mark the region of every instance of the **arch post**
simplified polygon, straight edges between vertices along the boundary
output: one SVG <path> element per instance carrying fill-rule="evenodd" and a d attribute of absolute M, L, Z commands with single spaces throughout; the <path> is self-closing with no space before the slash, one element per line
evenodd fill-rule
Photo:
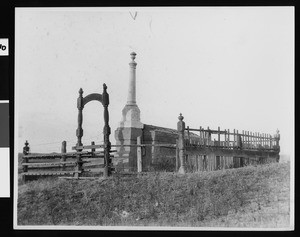
<path fill-rule="evenodd" d="M 82 126 L 83 118 L 82 111 L 84 107 L 83 100 L 83 91 L 81 87 L 79 91 L 79 96 L 77 100 L 78 116 L 78 127 L 76 131 L 77 141 L 76 147 L 81 146 L 82 146 L 82 141 L 83 131 Z M 76 149 L 77 151 L 81 151 L 83 149 Z"/>
<path fill-rule="evenodd" d="M 84 145 L 82 143 L 83 130 L 82 127 L 83 118 L 82 111 L 84 107 L 83 100 L 83 91 L 81 87 L 79 91 L 79 96 L 77 100 L 78 116 L 78 127 L 76 131 L 77 141 L 76 147 Z M 79 178 L 80 174 L 82 171 L 82 158 L 80 154 L 77 154 L 76 157 L 76 165 L 75 169 L 76 173 L 73 175 L 77 178 Z M 79 148 L 76 148 L 77 153 L 83 150 Z"/>
<path fill-rule="evenodd" d="M 110 133 L 111 135 L 111 130 L 109 124 L 109 114 L 108 110 L 109 100 L 109 95 L 107 92 L 107 88 L 106 84 L 103 84 L 102 105 L 103 103 L 104 111 L 104 121 L 105 123 L 103 131 L 104 137 L 104 176 L 105 178 L 111 175 L 111 161 L 110 154 L 111 144 L 109 138 Z"/>

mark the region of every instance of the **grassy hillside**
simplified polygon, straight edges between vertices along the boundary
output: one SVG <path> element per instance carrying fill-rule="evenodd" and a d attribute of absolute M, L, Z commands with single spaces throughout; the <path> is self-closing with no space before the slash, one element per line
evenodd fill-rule
<path fill-rule="evenodd" d="M 82 180 L 78 181 L 74 180 L 46 179 L 42 181 L 33 181 L 19 186 L 18 211 L 18 225 L 101 225 L 156 226 L 190 226 L 205 227 L 209 226 L 238 227 L 289 227 L 289 163 L 276 163 L 268 165 L 253 167 L 247 167 L 222 171 L 195 173 L 184 175 L 169 173 L 154 173 L 140 177 L 115 177 L 105 180 Z"/>

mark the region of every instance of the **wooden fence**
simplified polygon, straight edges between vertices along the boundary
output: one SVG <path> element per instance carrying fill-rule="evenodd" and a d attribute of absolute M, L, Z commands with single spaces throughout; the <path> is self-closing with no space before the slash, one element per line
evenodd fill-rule
<path fill-rule="evenodd" d="M 88 178 L 92 176 L 99 176 L 101 173 L 110 175 L 114 169 L 112 159 L 116 150 L 110 150 L 111 147 L 129 146 L 133 146 L 137 148 L 137 173 L 143 172 L 142 161 L 142 148 L 147 146 L 166 147 L 176 149 L 176 170 L 180 173 L 184 173 L 188 171 L 210 171 L 219 169 L 236 168 L 251 164 L 259 164 L 279 161 L 279 156 L 280 148 L 279 144 L 280 136 L 279 131 L 273 136 L 263 133 L 255 133 L 243 130 L 241 134 L 235 128 L 232 132 L 228 129 L 222 130 L 219 128 L 215 130 L 209 128 L 205 129 L 201 127 L 197 129 L 190 128 L 189 126 L 185 127 L 185 123 L 181 113 L 177 125 L 178 138 L 176 144 L 142 144 L 141 137 L 137 137 L 137 144 L 127 145 L 111 145 L 109 142 L 109 150 L 106 145 L 97 145 L 93 142 L 89 145 L 76 144 L 73 148 L 74 152 L 67 152 L 66 147 L 66 142 L 62 141 L 61 153 L 41 154 L 30 154 L 29 144 L 27 140 L 23 149 L 22 176 L 25 181 L 31 177 L 50 176 L 65 176 L 79 179 Z M 97 152 L 96 149 L 103 149 Z"/>
<path fill-rule="evenodd" d="M 83 151 L 67 152 L 66 145 L 67 145 L 65 141 L 62 142 L 61 153 L 35 154 L 30 154 L 29 144 L 26 140 L 23 150 L 23 155 L 22 168 L 23 172 L 21 174 L 23 180 L 25 181 L 39 177 L 44 176 L 62 176 L 72 178 L 81 179 L 85 179 L 90 177 L 99 176 L 100 174 L 105 172 L 107 166 L 109 175 L 113 169 L 112 165 L 108 166 L 105 165 L 105 159 L 104 151 L 96 151 L 95 145 L 92 141 L 90 151 Z M 105 145 L 97 145 L 97 148 L 103 148 Z M 112 158 L 114 150 L 111 150 L 110 158 Z M 82 150 L 88 150 L 82 147 Z"/>
<path fill-rule="evenodd" d="M 72 147 L 73 152 L 67 152 L 65 140 L 62 142 L 61 153 L 35 154 L 30 154 L 29 144 L 26 140 L 23 150 L 23 157 L 22 168 L 23 172 L 21 173 L 23 181 L 39 178 L 39 177 L 52 176 L 64 177 L 70 179 L 86 179 L 103 175 L 107 166 L 108 168 L 108 172 L 110 176 L 114 170 L 112 159 L 116 150 L 110 150 L 110 156 L 109 165 L 106 166 L 105 161 L 104 151 L 100 151 L 96 152 L 96 149 L 104 149 L 105 145 L 97 145 L 93 142 L 89 145 L 76 146 Z M 127 145 L 111 145 L 111 147 L 129 146 L 133 147 L 137 147 L 137 173 L 141 173 L 144 172 L 142 165 L 142 148 L 148 146 L 168 147 L 176 149 L 176 144 L 141 144 L 141 137 L 137 137 L 137 144 Z M 75 151 L 79 149 L 82 151 Z"/>
<path fill-rule="evenodd" d="M 221 130 L 219 126 L 217 130 L 215 130 L 208 128 L 191 129 L 189 126 L 185 127 L 185 122 L 183 121 L 183 117 L 180 113 L 178 124 L 177 122 L 178 138 L 178 143 L 177 147 L 178 151 L 179 172 L 184 173 L 189 170 L 194 171 L 212 170 L 241 167 L 250 164 L 259 164 L 279 161 L 280 146 L 279 145 L 280 135 L 278 129 L 276 135 L 272 136 L 270 134 L 260 133 L 255 133 L 247 131 L 242 131 L 242 133 L 235 129 L 231 133 L 229 129 Z M 194 136 L 196 131 L 200 135 L 191 137 L 192 132 Z"/>

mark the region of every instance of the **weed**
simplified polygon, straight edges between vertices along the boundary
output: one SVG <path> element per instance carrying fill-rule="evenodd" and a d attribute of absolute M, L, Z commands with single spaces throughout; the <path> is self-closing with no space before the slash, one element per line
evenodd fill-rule
<path fill-rule="evenodd" d="M 168 226 L 205 226 L 258 227 L 281 226 L 280 221 L 284 220 L 285 225 L 288 225 L 289 213 L 289 164 L 285 163 L 264 165 L 255 167 L 251 166 L 235 169 L 221 170 L 213 172 L 190 173 L 183 175 L 166 172 L 157 172 L 138 177 L 125 177 L 118 176 L 103 180 L 74 180 L 46 179 L 19 184 L 17 213 L 18 212 L 18 225 L 118 225 L 155 226 L 159 225 Z"/>

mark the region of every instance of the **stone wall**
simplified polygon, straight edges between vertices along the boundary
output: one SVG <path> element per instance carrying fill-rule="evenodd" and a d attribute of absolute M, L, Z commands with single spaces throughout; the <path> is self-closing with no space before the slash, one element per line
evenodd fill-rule
<path fill-rule="evenodd" d="M 144 144 L 158 145 L 167 144 L 172 144 L 176 145 L 176 140 L 178 137 L 178 133 L 176 129 L 167 128 L 151 125 L 144 124 L 143 128 L 140 133 L 140 131 L 136 129 L 130 128 L 118 128 L 115 133 L 116 140 L 118 145 L 136 144 L 136 137 L 141 135 L 141 143 Z M 142 148 L 142 171 L 175 171 L 176 163 L 176 147 L 151 146 L 147 146 Z M 121 147 L 118 153 L 113 160 L 114 160 L 114 165 L 118 170 L 127 171 L 137 171 L 137 163 L 136 148 L 134 147 L 128 148 L 130 147 Z M 190 132 L 190 140 L 196 140 L 198 136 Z M 123 137 L 127 137 L 127 140 L 124 140 Z M 128 137 L 132 137 L 129 142 Z"/>
<path fill-rule="evenodd" d="M 143 171 L 175 171 L 176 165 L 176 147 L 150 146 L 152 147 L 147 147 L 143 148 L 143 153 L 142 159 Z M 178 133 L 177 129 L 173 129 L 151 125 L 144 124 L 142 142 L 142 144 L 153 144 L 151 145 L 160 144 L 158 145 L 167 144 L 172 144 L 176 145 L 176 141 L 178 138 Z M 195 134 L 190 132 L 189 136 L 192 143 L 197 141 L 200 137 Z M 185 130 L 185 138 L 188 138 L 187 133 Z"/>
<path fill-rule="evenodd" d="M 142 149 L 142 163 L 143 171 L 161 171 L 159 170 L 175 171 L 176 159 L 176 148 L 151 146 L 146 147 Z M 176 129 L 172 129 L 166 128 L 150 125 L 144 124 L 142 140 L 142 144 L 153 144 L 151 145 L 160 144 L 176 144 L 176 140 L 178 136 Z"/>
<path fill-rule="evenodd" d="M 176 141 L 178 138 L 178 133 L 177 129 L 173 129 L 144 124 L 143 129 L 127 128 L 118 128 L 115 133 L 118 145 L 136 144 L 136 140 L 137 136 L 141 136 L 141 144 L 150 144 L 153 146 L 148 146 L 142 147 L 142 171 L 146 172 L 149 171 L 170 171 L 172 172 L 176 170 L 176 147 L 164 147 L 163 144 L 172 144 L 176 145 Z M 275 162 L 274 158 L 260 158 L 259 156 L 250 158 L 233 157 L 229 155 L 223 154 L 214 153 L 215 152 L 209 152 L 205 155 L 200 153 L 196 148 L 186 149 L 185 161 L 187 170 L 190 171 L 208 171 L 220 169 L 235 168 L 242 167 L 248 165 L 254 165 L 264 163 Z M 118 153 L 113 160 L 116 168 L 121 171 L 137 171 L 137 151 L 136 147 L 120 147 Z M 189 132 L 190 144 L 197 144 L 199 141 L 199 136 L 191 132 Z M 186 130 L 184 136 L 186 140 L 189 137 Z M 124 140 L 123 137 L 127 137 L 127 140 Z M 211 141 L 213 143 L 217 143 L 212 141 Z"/>

